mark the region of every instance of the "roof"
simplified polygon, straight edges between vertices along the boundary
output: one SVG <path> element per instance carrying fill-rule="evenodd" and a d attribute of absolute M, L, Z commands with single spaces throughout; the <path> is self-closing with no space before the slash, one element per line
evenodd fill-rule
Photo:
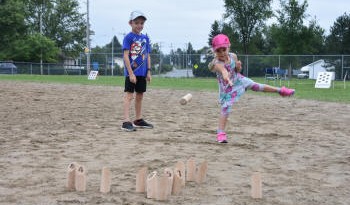
<path fill-rule="evenodd" d="M 312 67 L 320 65 L 322 67 L 327 70 L 334 70 L 334 66 L 328 66 L 327 68 L 327 65 L 323 59 L 319 59 L 321 60 L 318 60 L 307 65 L 302 67 L 300 70 L 303 72 L 308 72 L 311 67 L 312 69 Z"/>

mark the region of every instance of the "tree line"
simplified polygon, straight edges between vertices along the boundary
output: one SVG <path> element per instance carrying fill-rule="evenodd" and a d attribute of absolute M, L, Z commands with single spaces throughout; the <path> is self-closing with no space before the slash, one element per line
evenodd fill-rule
<path fill-rule="evenodd" d="M 68 58 L 76 58 L 86 45 L 86 25 L 85 14 L 79 12 L 79 4 L 78 0 L 0 0 L 0 60 L 11 60 L 18 61 L 39 62 L 41 59 L 44 62 L 56 62 Z"/>
<path fill-rule="evenodd" d="M 201 54 L 209 51 L 212 37 L 220 32 L 228 35 L 232 43 L 232 50 L 240 54 L 262 54 L 293 55 L 350 54 L 350 16 L 346 12 L 335 20 L 327 35 L 325 29 L 318 25 L 316 17 L 308 21 L 309 16 L 306 12 L 308 5 L 307 0 L 300 3 L 296 0 L 280 0 L 280 6 L 277 11 L 273 11 L 271 5 L 273 0 L 224 0 L 225 12 L 222 19 L 214 21 L 208 31 L 208 46 L 195 51 L 189 41 L 187 50 L 177 49 L 171 51 L 171 56 L 184 56 L 184 54 Z M 60 62 L 67 58 L 78 59 L 86 46 L 86 14 L 79 11 L 80 6 L 78 0 L 0 0 L 0 60 L 6 60 L 36 62 Z M 116 36 L 111 43 L 101 46 L 97 46 L 90 51 L 94 53 L 111 53 L 112 46 L 114 53 L 121 53 L 121 45 Z M 161 55 L 160 46 L 153 43 L 153 53 Z M 266 23 L 273 18 L 277 20 L 270 25 Z M 169 57 L 169 64 L 176 60 Z M 159 59 L 154 58 L 155 63 L 161 63 Z"/>
<path fill-rule="evenodd" d="M 346 12 L 341 16 L 336 19 L 327 36 L 325 30 L 318 25 L 316 17 L 307 22 L 309 16 L 306 12 L 308 5 L 307 0 L 300 3 L 298 0 L 279 0 L 280 8 L 274 12 L 271 6 L 273 0 L 224 0 L 226 10 L 224 15 L 224 19 L 220 21 L 215 21 L 212 25 L 208 41 L 211 42 L 212 37 L 219 33 L 225 33 L 233 40 L 232 49 L 242 54 L 260 54 L 297 55 L 344 54 L 342 55 L 350 54 L 350 16 Z M 268 26 L 266 22 L 275 16 L 277 21 Z"/>

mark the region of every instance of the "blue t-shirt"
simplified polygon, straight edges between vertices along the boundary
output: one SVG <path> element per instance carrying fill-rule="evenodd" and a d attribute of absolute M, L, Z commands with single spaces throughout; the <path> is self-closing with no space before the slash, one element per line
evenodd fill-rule
<path fill-rule="evenodd" d="M 125 50 L 129 50 L 129 59 L 131 67 L 136 77 L 137 76 L 145 76 L 147 75 L 148 63 L 148 55 L 149 55 L 151 51 L 150 42 L 148 36 L 143 34 L 136 34 L 132 32 L 131 32 L 125 36 L 123 42 L 123 51 Z M 124 76 L 129 76 L 129 74 L 126 67 L 125 62 L 124 63 Z"/>

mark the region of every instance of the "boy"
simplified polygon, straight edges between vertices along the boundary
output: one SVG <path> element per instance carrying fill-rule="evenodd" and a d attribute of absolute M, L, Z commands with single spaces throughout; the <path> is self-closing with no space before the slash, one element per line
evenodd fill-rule
<path fill-rule="evenodd" d="M 150 54 L 151 50 L 150 43 L 148 36 L 141 33 L 143 29 L 145 21 L 147 20 L 146 16 L 140 11 L 132 11 L 130 17 L 129 24 L 132 30 L 124 37 L 123 44 L 124 76 L 125 74 L 125 86 L 124 93 L 125 91 L 124 104 L 124 121 L 121 128 L 126 131 L 136 131 L 136 127 L 147 128 L 153 128 L 153 125 L 148 123 L 142 119 L 141 113 L 143 94 L 146 90 L 147 81 L 150 82 L 151 80 L 151 67 Z M 132 123 L 129 116 L 129 113 L 131 102 L 134 96 L 134 92 L 136 92 L 135 99 L 135 109 L 136 119 Z"/>

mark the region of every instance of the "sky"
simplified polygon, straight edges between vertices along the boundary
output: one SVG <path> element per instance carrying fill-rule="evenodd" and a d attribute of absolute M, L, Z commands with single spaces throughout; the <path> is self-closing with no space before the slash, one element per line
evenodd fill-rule
<path fill-rule="evenodd" d="M 208 46 L 208 37 L 211 27 L 215 20 L 222 20 L 222 17 L 225 12 L 224 4 L 224 0 L 134 0 L 130 1 L 126 0 L 89 0 L 90 14 L 89 14 L 91 29 L 95 32 L 91 37 L 91 47 L 99 46 L 103 46 L 111 42 L 113 36 L 117 36 L 118 40 L 122 43 L 123 35 L 131 30 L 128 23 L 130 14 L 133 10 L 140 10 L 146 15 L 147 19 L 142 33 L 147 33 L 150 37 L 152 43 L 158 43 L 161 47 L 162 53 L 169 53 L 171 49 L 175 49 L 179 48 L 184 49 L 189 41 L 195 50 Z M 309 6 L 306 12 L 309 16 L 306 20 L 316 19 L 319 25 L 324 28 L 327 34 L 337 18 L 345 13 L 350 14 L 349 0 L 307 0 Z M 88 0 L 79 0 L 82 12 L 86 12 L 86 3 Z M 279 0 L 274 0 L 273 5 L 273 10 L 278 9 L 279 4 Z"/>

